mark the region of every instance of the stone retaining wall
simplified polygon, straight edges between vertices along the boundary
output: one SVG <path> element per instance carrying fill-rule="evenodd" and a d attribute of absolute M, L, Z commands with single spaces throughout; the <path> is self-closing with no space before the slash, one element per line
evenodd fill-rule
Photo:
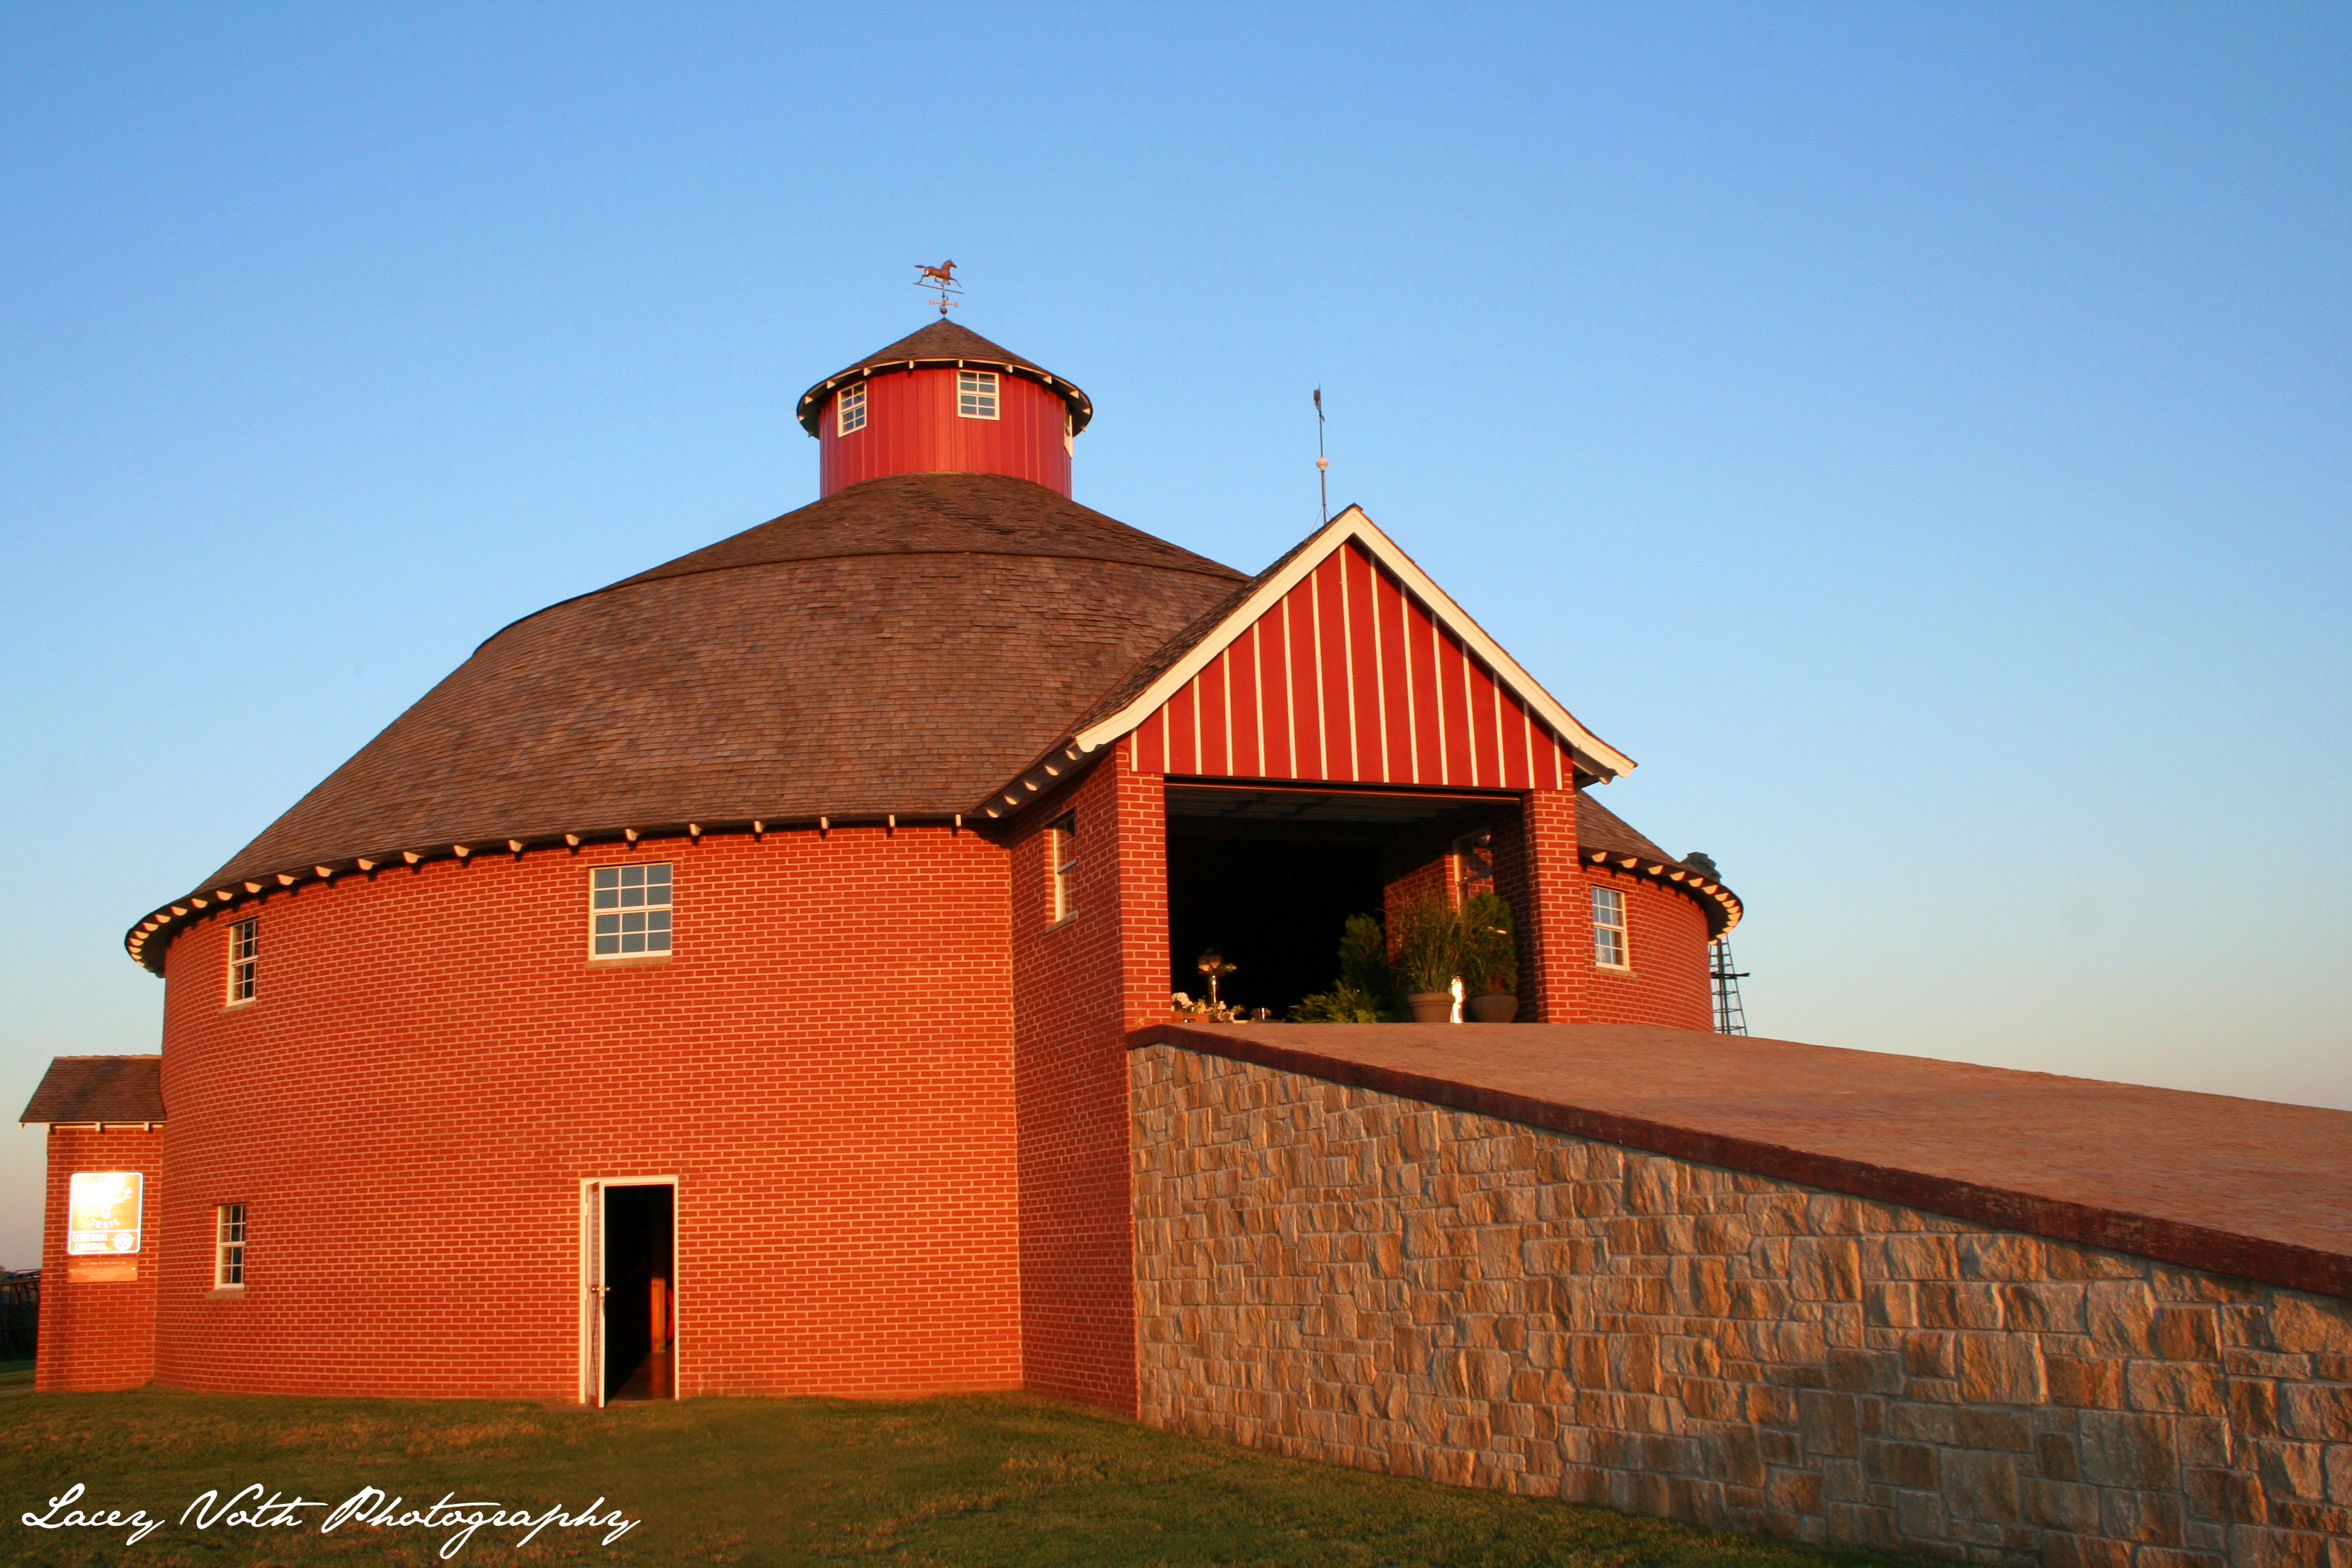
<path fill-rule="evenodd" d="M 1862 1544 L 1967 1561 L 2164 1568 L 2352 1568 L 2352 1303 L 1619 1147 L 1162 1044 L 1130 1052 L 1141 1415 L 1150 1424 L 1316 1459 L 1808 1541 Z"/>

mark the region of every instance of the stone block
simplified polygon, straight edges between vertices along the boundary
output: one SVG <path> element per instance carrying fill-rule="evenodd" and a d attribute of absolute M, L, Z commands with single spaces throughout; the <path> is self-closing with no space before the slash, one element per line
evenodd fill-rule
<path fill-rule="evenodd" d="M 2081 1418 L 2080 1448 L 2084 1479 L 2094 1484 L 2108 1487 L 2169 1491 L 2177 1486 L 2179 1466 L 2168 1416 L 2107 1411 L 2085 1411 Z"/>
<path fill-rule="evenodd" d="M 1817 1515 L 1821 1513 L 1823 1500 L 1820 1477 L 1807 1470 L 1780 1468 L 1770 1471 L 1765 1483 L 1769 1507 L 1782 1512 L 1801 1515 Z"/>
<path fill-rule="evenodd" d="M 2288 1352 L 2322 1352 L 2333 1354 L 2352 1354 L 2352 1301 L 2280 1290 L 2273 1299 L 2269 1315 L 2271 1348 Z"/>
<path fill-rule="evenodd" d="M 2286 1436 L 2310 1440 L 2352 1443 L 2352 1384 L 2281 1384 L 2278 1389 L 2279 1426 Z"/>
<path fill-rule="evenodd" d="M 1960 1450 L 1946 1451 L 1941 1464 L 1942 1489 L 1948 1507 L 1959 1518 L 1996 1523 L 2016 1522 L 2021 1519 L 2022 1487 L 2018 1463 L 2012 1456 Z"/>
<path fill-rule="evenodd" d="M 2218 1315 L 2211 1308 L 2169 1307 L 2158 1310 L 2155 1324 L 2155 1337 L 2158 1352 L 2167 1360 L 2176 1362 L 2217 1362 L 2221 1358 Z"/>
<path fill-rule="evenodd" d="M 2128 1568 L 2134 1549 L 2122 1543 L 2105 1541 L 2092 1535 L 2053 1535 L 2045 1539 L 2042 1549 L 2042 1568 Z"/>
<path fill-rule="evenodd" d="M 1927 1445 L 1908 1442 L 1870 1441 L 1864 1443 L 1862 1457 L 1865 1478 L 1874 1483 L 1916 1489 L 1933 1489 L 1940 1485 L 1937 1450 Z"/>
<path fill-rule="evenodd" d="M 1960 1447 L 1989 1451 L 2026 1452 L 2032 1448 L 2032 1434 L 2031 1423 L 2023 1414 L 2015 1411 L 1980 1408 L 1963 1405 L 1955 1412 L 1955 1442 Z"/>
<path fill-rule="evenodd" d="M 1685 1315 L 1713 1319 L 1727 1316 L 1730 1300 L 1727 1266 L 1721 1257 L 1677 1257 L 1669 1263 L 1667 1277 L 1675 1310 Z"/>
<path fill-rule="evenodd" d="M 1870 1327 L 1905 1329 L 1918 1326 L 1918 1312 L 1916 1284 L 1906 1281 L 1868 1281 L 1864 1286 L 1864 1320 Z"/>
<path fill-rule="evenodd" d="M 2189 1514 L 2194 1518 L 2230 1523 L 2263 1523 L 2268 1520 L 2267 1499 L 2259 1476 L 2235 1469 L 2189 1469 L 2183 1475 L 2183 1495 Z"/>
<path fill-rule="evenodd" d="M 2175 1443 L 2183 1465 L 2209 1468 L 2232 1468 L 2237 1464 L 2231 1430 L 2225 1418 L 2182 1415 L 2174 1422 Z"/>
<path fill-rule="evenodd" d="M 2326 1490 L 2326 1470 L 2323 1449 L 2319 1445 L 2265 1439 L 2244 1446 L 2253 1468 L 2263 1481 L 2266 1492 L 2273 1502 L 2281 1499 L 2312 1501 L 2324 1500 Z"/>
<path fill-rule="evenodd" d="M 1917 1315 L 1921 1325 L 1929 1328 L 1997 1330 L 2003 1325 L 2002 1306 L 1997 1287 L 1978 1283 L 1951 1283 L 1930 1281 L 1916 1285 Z"/>
<path fill-rule="evenodd" d="M 2341 1538 L 2348 1544 L 2352 1544 L 2352 1510 L 2294 1500 L 2272 1500 L 2269 1521 L 2273 1525 L 2295 1530 L 2316 1531 Z"/>
<path fill-rule="evenodd" d="M 1851 1458 L 1860 1453 L 1856 1403 L 1852 1394 L 1825 1391 L 1806 1390 L 1799 1394 L 1799 1431 L 1808 1453 Z"/>
<path fill-rule="evenodd" d="M 1839 1237 L 1818 1238 L 1800 1237 L 1790 1244 L 1789 1251 L 1789 1284 L 1791 1296 L 1800 1300 L 1860 1300 L 1862 1296 L 1861 1252 L 1853 1239 Z"/>
<path fill-rule="evenodd" d="M 2352 1568 L 2352 1551 L 2344 1550 L 2345 1543 L 2319 1534 L 2255 1526 L 2233 1526 L 2230 1534 L 2228 1559 L 2231 1568 Z"/>
<path fill-rule="evenodd" d="M 2095 1488 L 2048 1479 L 2027 1479 L 2020 1484 L 2020 1517 L 2029 1523 L 2043 1528 L 2079 1533 L 2095 1533 L 2100 1528 L 2099 1491 Z"/>
<path fill-rule="evenodd" d="M 2227 1417 L 2233 1431 L 2241 1436 L 2271 1436 L 2280 1433 L 2277 1384 L 2268 1379 L 2231 1378 L 2226 1382 L 2225 1395 Z"/>
<path fill-rule="evenodd" d="M 2044 1283 L 2033 1284 L 2010 1284 L 2000 1287 L 2003 1326 L 2012 1330 L 2049 1333 L 2078 1334 L 2085 1331 L 2084 1287 L 2076 1283 Z"/>
<path fill-rule="evenodd" d="M 1891 1508 L 1853 1503 L 1832 1502 L 1824 1509 L 1832 1542 L 1889 1551 L 1899 1544 L 1898 1522 Z"/>
<path fill-rule="evenodd" d="M 2035 1437 L 2033 1449 L 2038 1468 L 2043 1477 L 2054 1481 L 2077 1481 L 2081 1479 L 2080 1461 L 2074 1439 L 2069 1435 L 2053 1432 L 2040 1434 Z"/>
<path fill-rule="evenodd" d="M 2095 1281 L 2086 1287 L 2085 1301 L 2086 1330 L 2096 1350 L 2108 1354 L 2147 1355 L 2154 1351 L 2155 1300 L 2145 1281 Z"/>
<path fill-rule="evenodd" d="M 1845 1392 L 1886 1394 L 1899 1391 L 1905 1379 L 1901 1358 L 1896 1354 L 1860 1350 L 1831 1349 L 1827 1352 L 1827 1370 L 1830 1387 Z"/>
<path fill-rule="evenodd" d="M 2352 1445 L 2335 1445 L 2325 1448 L 2323 1458 L 2323 1469 L 2325 1480 L 2325 1494 L 2330 1502 L 2344 1506 L 2352 1506 Z"/>
<path fill-rule="evenodd" d="M 2038 1238 L 2008 1233 L 1967 1234 L 1957 1238 L 1956 1249 L 1962 1279 L 1994 1281 L 2038 1280 L 2043 1278 L 2042 1244 Z"/>
<path fill-rule="evenodd" d="M 1972 1332 L 1957 1335 L 1958 1378 L 1963 1402 L 1989 1404 L 2030 1405 L 2042 1403 L 2047 1393 L 2045 1362 L 2038 1341 L 2027 1335 Z"/>
<path fill-rule="evenodd" d="M 2223 1383 L 2218 1366 L 2204 1363 L 2144 1360 L 2127 1362 L 2126 1373 L 2126 1404 L 2132 1409 L 2185 1415 L 2219 1415 L 2225 1411 Z"/>
<path fill-rule="evenodd" d="M 1956 1337 L 1948 1332 L 1918 1331 L 1906 1333 L 1900 1342 L 1904 1370 L 1910 1377 L 1951 1378 L 1957 1377 L 1958 1359 Z"/>
<path fill-rule="evenodd" d="M 1946 1234 L 1895 1235 L 1885 1238 L 1881 1257 L 1888 1279 L 1923 1280 L 1953 1280 L 1958 1276 L 1958 1255 L 1955 1238 Z"/>
<path fill-rule="evenodd" d="M 2179 1497 L 2172 1492 L 2140 1492 L 2110 1489 L 2101 1494 L 2101 1532 L 2111 1539 L 2163 1546 L 2179 1546 L 2185 1543 L 2184 1516 Z"/>
<path fill-rule="evenodd" d="M 1732 1279 L 1727 1281 L 1727 1315 L 1736 1320 L 1760 1321 L 1777 1321 L 1785 1315 L 1789 1300 L 1789 1290 L 1785 1283 L 1776 1280 Z"/>
<path fill-rule="evenodd" d="M 2218 1552 L 2196 1549 L 2147 1546 L 2140 1549 L 2135 1560 L 2136 1568 L 2229 1568 L 2227 1557 Z"/>

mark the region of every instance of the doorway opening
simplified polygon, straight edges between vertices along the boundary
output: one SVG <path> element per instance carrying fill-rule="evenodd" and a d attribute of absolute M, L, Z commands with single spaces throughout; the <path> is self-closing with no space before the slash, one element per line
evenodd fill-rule
<path fill-rule="evenodd" d="M 677 1392 L 676 1185 L 667 1181 L 591 1183 L 590 1295 L 592 1355 L 588 1371 L 595 1403 L 673 1399 Z"/>

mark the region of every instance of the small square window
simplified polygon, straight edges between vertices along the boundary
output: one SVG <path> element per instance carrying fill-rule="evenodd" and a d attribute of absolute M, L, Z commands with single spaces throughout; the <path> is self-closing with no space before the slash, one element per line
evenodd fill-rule
<path fill-rule="evenodd" d="M 242 1203 L 216 1205 L 215 1289 L 242 1289 L 245 1283 L 245 1254 L 247 1233 L 247 1205 Z"/>
<path fill-rule="evenodd" d="M 999 416 L 999 376 L 994 373 L 959 371 L 959 416 L 970 418 L 997 419 Z"/>
<path fill-rule="evenodd" d="M 1052 921 L 1058 922 L 1076 914 L 1074 876 L 1076 861 L 1075 816 L 1069 814 L 1048 826 L 1046 847 L 1050 877 L 1049 915 Z"/>
<path fill-rule="evenodd" d="M 249 918 L 228 926 L 226 1004 L 232 1005 L 253 1001 L 257 993 L 258 928 L 258 918 Z"/>
<path fill-rule="evenodd" d="M 836 436 L 845 436 L 864 427 L 866 422 L 866 384 L 860 382 L 845 389 L 836 399 Z"/>
<path fill-rule="evenodd" d="M 668 864 L 597 868 L 592 873 L 592 957 L 664 955 L 671 951 L 671 916 L 672 868 Z"/>
<path fill-rule="evenodd" d="M 1609 967 L 1627 967 L 1631 964 L 1624 896 L 1621 889 L 1597 887 L 1591 889 L 1595 964 Z"/>

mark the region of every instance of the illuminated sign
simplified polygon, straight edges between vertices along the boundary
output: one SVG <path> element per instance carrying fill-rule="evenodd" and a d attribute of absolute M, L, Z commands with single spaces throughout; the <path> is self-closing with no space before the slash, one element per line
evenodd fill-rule
<path fill-rule="evenodd" d="M 140 1251 L 143 1190 L 143 1174 L 134 1172 L 76 1173 L 70 1176 L 67 1252 L 70 1255 L 131 1255 Z"/>

